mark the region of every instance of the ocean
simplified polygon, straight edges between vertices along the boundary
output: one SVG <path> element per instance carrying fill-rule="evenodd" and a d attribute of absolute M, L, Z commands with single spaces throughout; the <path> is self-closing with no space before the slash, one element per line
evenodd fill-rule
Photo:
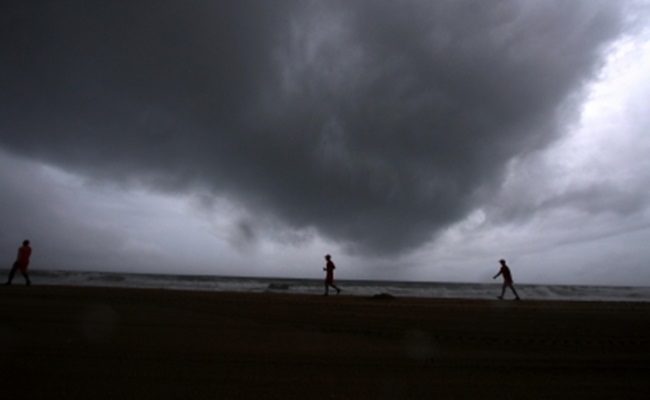
<path fill-rule="evenodd" d="M 33 285 L 61 285 L 107 287 L 138 288 L 235 292 L 315 294 L 319 295 L 323 293 L 323 279 L 268 278 L 192 275 L 140 274 L 104 272 L 54 271 L 40 271 L 30 272 Z M 465 283 L 337 280 L 336 284 L 341 288 L 343 294 L 358 296 L 372 296 L 382 294 L 387 294 L 398 297 L 493 299 L 500 293 L 501 287 L 500 283 Z M 650 301 L 650 287 L 590 286 L 568 285 L 542 285 L 516 284 L 516 288 L 522 299 L 541 300 L 600 301 L 646 302 Z M 23 278 L 18 273 L 14 279 L 14 285 L 23 285 Z M 506 298 L 511 298 L 513 294 L 507 291 Z"/>

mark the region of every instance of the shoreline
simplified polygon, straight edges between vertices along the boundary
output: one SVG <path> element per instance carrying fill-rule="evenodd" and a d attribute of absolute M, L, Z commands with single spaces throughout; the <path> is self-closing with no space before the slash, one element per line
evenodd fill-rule
<path fill-rule="evenodd" d="M 224 292 L 67 286 L 14 286 L 0 288 L 0 373 L 7 381 L 2 392 L 21 398 L 73 399 L 78 398 L 180 398 L 287 399 L 502 398 L 557 399 L 646 398 L 650 390 L 650 303 L 624 302 L 533 300 L 513 301 L 402 297 L 381 300 L 362 296 Z"/>
<path fill-rule="evenodd" d="M 211 276 L 201 275 L 197 276 L 183 275 L 115 273 L 72 271 L 49 271 L 35 270 L 33 274 L 34 282 L 39 285 L 103 287 L 128 288 L 165 288 L 175 290 L 228 291 L 249 293 L 270 292 L 278 293 L 323 294 L 323 280 L 310 278 Z M 401 281 L 379 280 L 375 281 L 338 279 L 337 281 L 343 288 L 346 295 L 370 296 L 384 292 L 400 297 L 459 298 L 492 300 L 501 290 L 500 282 L 493 281 L 485 282 Z M 596 301 L 650 302 L 650 286 L 599 286 L 564 284 L 526 284 L 520 282 L 515 286 L 525 300 Z"/>

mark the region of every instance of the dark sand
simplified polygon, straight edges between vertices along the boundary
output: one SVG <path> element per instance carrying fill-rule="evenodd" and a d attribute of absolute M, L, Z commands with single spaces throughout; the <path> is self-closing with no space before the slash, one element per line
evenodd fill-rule
<path fill-rule="evenodd" d="M 299 295 L 189 292 L 160 290 L 22 286 L 0 287 L 0 399 L 10 399 L 374 399 L 650 399 L 650 303 L 504 301 L 427 299 L 372 299 L 342 295 L 326 297 Z"/>

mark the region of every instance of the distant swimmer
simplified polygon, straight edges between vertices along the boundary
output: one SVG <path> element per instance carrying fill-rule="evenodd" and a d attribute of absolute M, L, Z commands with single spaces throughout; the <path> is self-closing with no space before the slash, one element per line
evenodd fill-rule
<path fill-rule="evenodd" d="M 336 289 L 338 295 L 341 291 L 334 283 L 334 274 L 335 264 L 333 263 L 329 254 L 325 255 L 326 263 L 326 267 L 322 269 L 326 272 L 325 287 L 325 291 L 324 295 L 327 296 L 329 293 L 329 288 L 330 286 Z"/>
<path fill-rule="evenodd" d="M 502 291 L 500 296 L 498 296 L 499 299 L 503 299 L 505 292 L 506 288 L 509 287 L 515 295 L 515 300 L 521 300 L 517 293 L 514 287 L 511 272 L 504 259 L 499 260 L 501 266 L 499 272 L 492 278 L 495 279 L 501 275 L 503 278 L 503 282 Z"/>
<path fill-rule="evenodd" d="M 25 280 L 27 286 L 32 285 L 28 275 L 27 271 L 29 264 L 32 251 L 29 240 L 24 240 L 22 246 L 18 250 L 17 258 L 12 267 L 6 285 L 11 285 L 15 272 L 19 269 Z"/>

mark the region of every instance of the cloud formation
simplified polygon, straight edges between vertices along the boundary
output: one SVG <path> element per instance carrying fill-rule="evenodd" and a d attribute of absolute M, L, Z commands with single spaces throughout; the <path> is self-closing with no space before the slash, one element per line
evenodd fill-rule
<path fill-rule="evenodd" d="M 244 2 L 161 1 L 154 5 L 142 3 L 49 2 L 38 6 L 16 2 L 3 5 L 0 30 L 2 90 L 0 94 L 0 146 L 8 152 L 59 166 L 92 179 L 142 185 L 164 192 L 185 193 L 198 189 L 237 204 L 259 218 L 247 218 L 238 225 L 237 241 L 255 241 L 259 230 L 286 238 L 285 231 L 314 231 L 358 254 L 399 255 L 418 247 L 461 219 L 500 188 L 512 159 L 546 147 L 558 138 L 566 121 L 574 116 L 584 86 L 602 67 L 604 47 L 624 31 L 623 5 L 609 1 L 482 2 L 468 1 L 333 1 L 321 2 L 252 0 Z"/>

